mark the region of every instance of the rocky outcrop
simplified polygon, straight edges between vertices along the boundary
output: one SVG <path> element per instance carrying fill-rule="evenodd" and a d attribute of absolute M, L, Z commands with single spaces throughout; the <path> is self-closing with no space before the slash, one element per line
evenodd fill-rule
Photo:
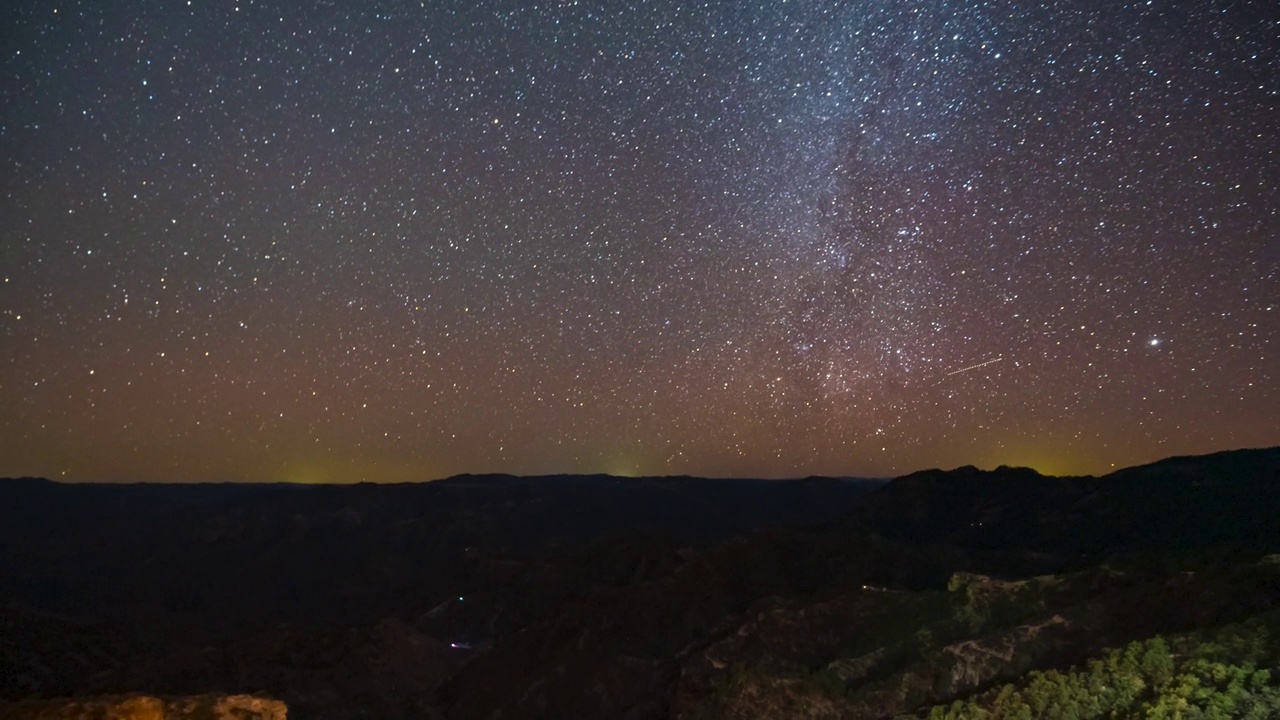
<path fill-rule="evenodd" d="M 1016 661 L 1019 653 L 1028 654 L 1024 649 L 1044 632 L 1067 626 L 1069 622 L 1059 614 L 1038 622 L 1017 626 L 992 638 L 972 639 L 946 646 L 943 650 L 955 660 L 947 693 L 952 695 L 971 690 L 991 680 L 1008 674 L 1011 668 L 1021 669 L 1019 665 L 1031 665 L 1035 657 L 1030 657 L 1020 663 Z"/>
<path fill-rule="evenodd" d="M 162 698 L 144 695 L 131 695 L 83 699 L 66 699 L 32 700 L 0 704 L 0 720 L 287 720 L 287 706 L 279 700 L 251 695 L 208 695 Z"/>

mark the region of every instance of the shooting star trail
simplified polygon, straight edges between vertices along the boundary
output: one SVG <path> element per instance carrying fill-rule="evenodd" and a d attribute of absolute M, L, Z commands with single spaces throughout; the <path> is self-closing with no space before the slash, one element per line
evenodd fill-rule
<path fill-rule="evenodd" d="M 949 376 L 965 372 L 986 366 L 1003 360 L 1003 357 L 997 357 L 997 358 L 973 365 L 962 368 L 946 373 L 944 375 Z"/>

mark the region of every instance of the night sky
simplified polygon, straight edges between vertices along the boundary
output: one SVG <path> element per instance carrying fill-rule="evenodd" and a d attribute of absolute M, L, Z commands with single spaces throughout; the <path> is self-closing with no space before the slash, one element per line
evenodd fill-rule
<path fill-rule="evenodd" d="M 1272 2 L 986 2 L 981 0 L 695 3 L 674 0 L 445 2 L 4 2 L 0 119 L 0 473 L 70 480 L 405 481 L 469 472 L 594 472 L 728 476 L 891 475 L 928 467 L 1028 465 L 1048 473 L 1096 473 L 1165 456 L 1280 443 L 1280 6 Z"/>

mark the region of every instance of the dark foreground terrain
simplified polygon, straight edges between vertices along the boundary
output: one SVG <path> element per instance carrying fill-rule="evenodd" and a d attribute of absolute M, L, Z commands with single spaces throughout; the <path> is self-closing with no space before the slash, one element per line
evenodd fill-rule
<path fill-rule="evenodd" d="M 35 479 L 0 480 L 0 717 L 277 717 L 304 718 L 658 718 L 1129 717 L 1280 717 L 1280 448 L 1171 459 L 1098 478 L 1047 478 L 1025 469 L 925 471 L 884 483 L 852 480 L 742 481 L 671 479 L 462 477 L 417 486 L 62 485 Z"/>

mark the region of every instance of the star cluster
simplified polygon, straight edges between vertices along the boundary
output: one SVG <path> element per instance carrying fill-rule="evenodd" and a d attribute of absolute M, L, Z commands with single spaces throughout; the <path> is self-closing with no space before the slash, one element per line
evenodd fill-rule
<path fill-rule="evenodd" d="M 0 448 L 0 472 L 78 480 L 414 481 L 463 472 L 590 472 L 764 476 L 890 474 L 931 466 L 1021 464 L 1056 473 L 1098 472 L 1163 456 L 1280 443 L 1280 14 L 1271 2 L 1049 0 L 1015 5 L 977 0 L 691 3 L 672 0 L 313 3 L 243 0 L 115 3 L 18 1 L 5 7 L 0 126 Z"/>

